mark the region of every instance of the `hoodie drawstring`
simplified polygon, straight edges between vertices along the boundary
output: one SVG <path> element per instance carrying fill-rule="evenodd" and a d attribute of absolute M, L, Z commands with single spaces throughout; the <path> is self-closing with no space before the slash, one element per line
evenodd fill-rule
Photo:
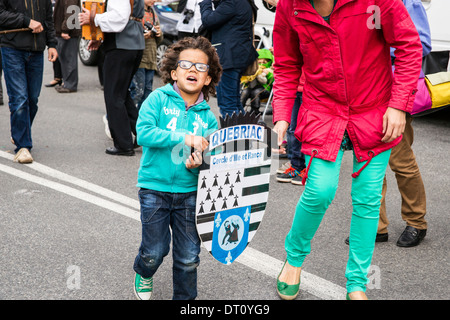
<path fill-rule="evenodd" d="M 302 184 L 305 185 L 306 183 L 307 178 L 308 176 L 308 172 L 313 159 L 318 153 L 318 152 L 315 148 L 312 152 L 312 155 L 307 167 L 304 175 L 302 179 Z"/>
<path fill-rule="evenodd" d="M 354 178 L 358 177 L 364 168 L 369 164 L 372 159 L 374 155 L 374 152 L 373 151 L 369 151 L 368 154 L 369 154 L 369 158 L 365 164 L 356 172 L 352 174 L 353 179 Z"/>

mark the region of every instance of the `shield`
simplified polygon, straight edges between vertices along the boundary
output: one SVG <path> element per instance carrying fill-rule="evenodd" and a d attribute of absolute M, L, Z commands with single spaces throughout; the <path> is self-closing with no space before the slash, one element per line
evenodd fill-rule
<path fill-rule="evenodd" d="M 238 114 L 230 118 L 221 119 L 222 128 L 213 133 L 209 137 L 209 152 L 204 155 L 206 165 L 201 167 L 199 175 L 196 210 L 196 224 L 198 233 L 203 245 L 211 254 L 214 258 L 224 264 L 231 264 L 245 249 L 256 233 L 264 215 L 268 198 L 271 160 L 271 130 L 265 126 L 257 123 L 259 117 Z"/>

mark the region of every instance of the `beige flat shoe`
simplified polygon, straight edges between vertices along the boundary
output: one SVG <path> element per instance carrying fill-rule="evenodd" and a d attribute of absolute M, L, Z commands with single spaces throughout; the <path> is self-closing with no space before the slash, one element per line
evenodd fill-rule
<path fill-rule="evenodd" d="M 33 159 L 28 149 L 26 148 L 21 148 L 16 154 L 14 158 L 14 162 L 23 163 L 32 163 L 33 161 Z"/>

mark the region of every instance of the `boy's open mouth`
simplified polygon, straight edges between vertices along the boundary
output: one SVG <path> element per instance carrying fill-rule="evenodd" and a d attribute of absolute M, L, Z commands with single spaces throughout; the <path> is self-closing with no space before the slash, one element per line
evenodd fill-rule
<path fill-rule="evenodd" d="M 190 82 L 197 82 L 197 78 L 196 77 L 191 75 L 192 76 L 188 76 L 186 79 Z"/>

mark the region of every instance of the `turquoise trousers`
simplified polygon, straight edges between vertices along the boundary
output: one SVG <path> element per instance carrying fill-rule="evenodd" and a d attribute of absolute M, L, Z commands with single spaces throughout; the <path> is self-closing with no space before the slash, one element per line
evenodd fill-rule
<path fill-rule="evenodd" d="M 349 254 L 346 270 L 347 286 L 347 292 L 360 291 L 365 292 L 368 281 L 367 276 L 371 262 L 375 244 L 380 208 L 382 185 L 390 155 L 390 149 L 372 158 L 369 164 L 361 171 L 359 176 L 352 179 L 352 185 L 351 194 L 353 209 L 351 220 Z M 320 224 L 325 213 L 335 196 L 338 184 L 340 168 L 344 152 L 340 150 L 335 162 L 314 158 L 311 163 L 308 173 L 307 183 L 297 205 L 292 225 L 285 241 L 285 247 L 289 264 L 296 267 L 301 267 L 305 258 L 311 251 L 311 241 Z M 353 164 L 353 172 L 359 171 L 367 162 L 358 163 L 354 155 Z M 312 157 L 306 156 L 307 165 Z"/>

